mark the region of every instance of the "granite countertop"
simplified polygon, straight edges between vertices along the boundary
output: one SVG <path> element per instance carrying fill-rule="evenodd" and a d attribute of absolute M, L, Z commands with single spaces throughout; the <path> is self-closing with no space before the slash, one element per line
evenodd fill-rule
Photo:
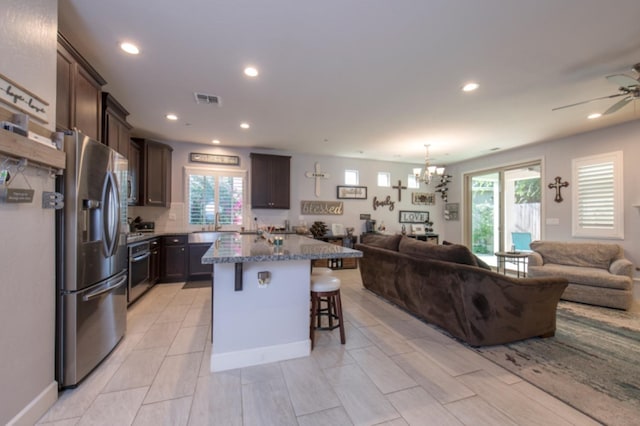
<path fill-rule="evenodd" d="M 255 235 L 243 235 L 236 233 L 222 233 L 219 238 L 202 257 L 202 264 L 280 261 L 314 259 L 345 258 L 353 258 L 362 257 L 362 252 L 357 250 L 347 248 L 298 235 L 282 235 L 283 244 L 279 247 L 269 243 L 262 238 Z"/>

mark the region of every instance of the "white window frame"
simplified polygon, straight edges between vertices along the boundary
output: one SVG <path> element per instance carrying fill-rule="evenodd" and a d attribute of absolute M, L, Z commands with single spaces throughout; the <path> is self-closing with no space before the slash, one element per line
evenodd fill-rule
<path fill-rule="evenodd" d="M 189 211 L 190 200 L 189 197 L 189 176 L 193 174 L 198 175 L 234 177 L 243 177 L 243 198 L 242 224 L 224 225 L 224 230 L 239 231 L 249 222 L 247 217 L 250 217 L 250 209 L 248 191 L 248 174 L 246 170 L 233 170 L 218 168 L 194 167 L 184 167 L 183 179 L 184 189 L 184 224 L 188 231 L 194 231 L 202 230 L 203 225 L 206 229 L 207 225 L 197 224 L 190 224 Z M 216 196 L 218 195 L 218 191 L 216 191 Z"/>
<path fill-rule="evenodd" d="M 415 174 L 408 174 L 407 181 L 407 188 L 410 189 L 419 189 L 420 187 L 420 183 Z"/>
<path fill-rule="evenodd" d="M 623 155 L 622 151 L 616 151 L 614 152 L 578 158 L 572 160 L 572 179 L 573 183 L 572 194 L 572 237 L 611 239 L 624 239 L 623 168 Z M 580 224 L 579 215 L 579 208 L 581 197 L 579 177 L 579 170 L 583 167 L 593 166 L 605 163 L 609 163 L 613 165 L 612 199 L 613 203 L 613 222 L 611 227 L 585 227 Z"/>
<path fill-rule="evenodd" d="M 380 187 L 391 187 L 391 173 L 389 172 L 378 172 L 377 179 L 377 186 Z M 384 181 L 381 185 L 381 179 L 386 180 L 386 184 Z"/>
<path fill-rule="evenodd" d="M 357 170 L 345 170 L 344 177 L 344 184 L 347 185 L 359 185 L 359 171 Z M 349 180 L 349 175 L 356 177 L 354 181 Z"/>

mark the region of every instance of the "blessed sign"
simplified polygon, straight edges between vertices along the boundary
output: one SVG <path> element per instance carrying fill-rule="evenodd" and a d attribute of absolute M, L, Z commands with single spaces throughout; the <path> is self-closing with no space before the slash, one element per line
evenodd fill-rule
<path fill-rule="evenodd" d="M 303 200 L 301 203 L 301 214 L 306 215 L 343 215 L 343 202 L 333 201 L 307 201 Z"/>

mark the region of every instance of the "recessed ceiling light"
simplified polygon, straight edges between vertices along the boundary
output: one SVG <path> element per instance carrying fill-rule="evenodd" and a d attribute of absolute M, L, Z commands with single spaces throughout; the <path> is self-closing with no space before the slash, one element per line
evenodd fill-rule
<path fill-rule="evenodd" d="M 220 144 L 220 141 L 216 139 L 215 139 L 211 141 L 213 142 L 211 143 L 216 144 Z"/>
<path fill-rule="evenodd" d="M 596 119 L 601 117 L 603 115 L 600 113 L 593 113 L 587 116 L 588 119 Z"/>
<path fill-rule="evenodd" d="M 174 121 L 178 120 L 178 116 L 174 114 L 170 113 L 171 114 L 167 114 L 166 117 L 169 120 Z"/>
<path fill-rule="evenodd" d="M 244 70 L 244 74 L 250 77 L 254 77 L 258 76 L 259 73 L 258 70 L 254 67 L 249 66 L 251 67 L 246 67 Z"/>
<path fill-rule="evenodd" d="M 249 129 L 250 127 L 250 125 L 248 123 L 244 122 L 240 124 L 240 127 L 243 129 Z"/>
<path fill-rule="evenodd" d="M 465 92 L 469 92 L 474 91 L 479 88 L 479 84 L 474 82 L 472 82 L 465 84 L 462 88 L 462 90 Z"/>
<path fill-rule="evenodd" d="M 121 49 L 126 52 L 130 54 L 135 55 L 139 54 L 139 48 L 135 45 L 131 43 L 127 42 L 124 42 L 120 44 Z"/>

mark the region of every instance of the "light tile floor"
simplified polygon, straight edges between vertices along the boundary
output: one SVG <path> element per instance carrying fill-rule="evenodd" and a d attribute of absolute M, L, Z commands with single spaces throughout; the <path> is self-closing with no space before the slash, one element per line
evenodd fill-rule
<path fill-rule="evenodd" d="M 317 332 L 317 345 L 309 357 L 218 373 L 209 373 L 211 293 L 208 288 L 182 290 L 182 283 L 157 285 L 129 310 L 127 335 L 110 356 L 76 389 L 62 392 L 58 401 L 41 419 L 42 425 L 303 425 L 554 425 L 588 425 L 597 423 L 558 400 L 478 355 L 464 345 L 364 290 L 357 269 L 334 272 L 341 278 L 347 340 L 345 345 L 340 344 L 338 330 Z"/>

